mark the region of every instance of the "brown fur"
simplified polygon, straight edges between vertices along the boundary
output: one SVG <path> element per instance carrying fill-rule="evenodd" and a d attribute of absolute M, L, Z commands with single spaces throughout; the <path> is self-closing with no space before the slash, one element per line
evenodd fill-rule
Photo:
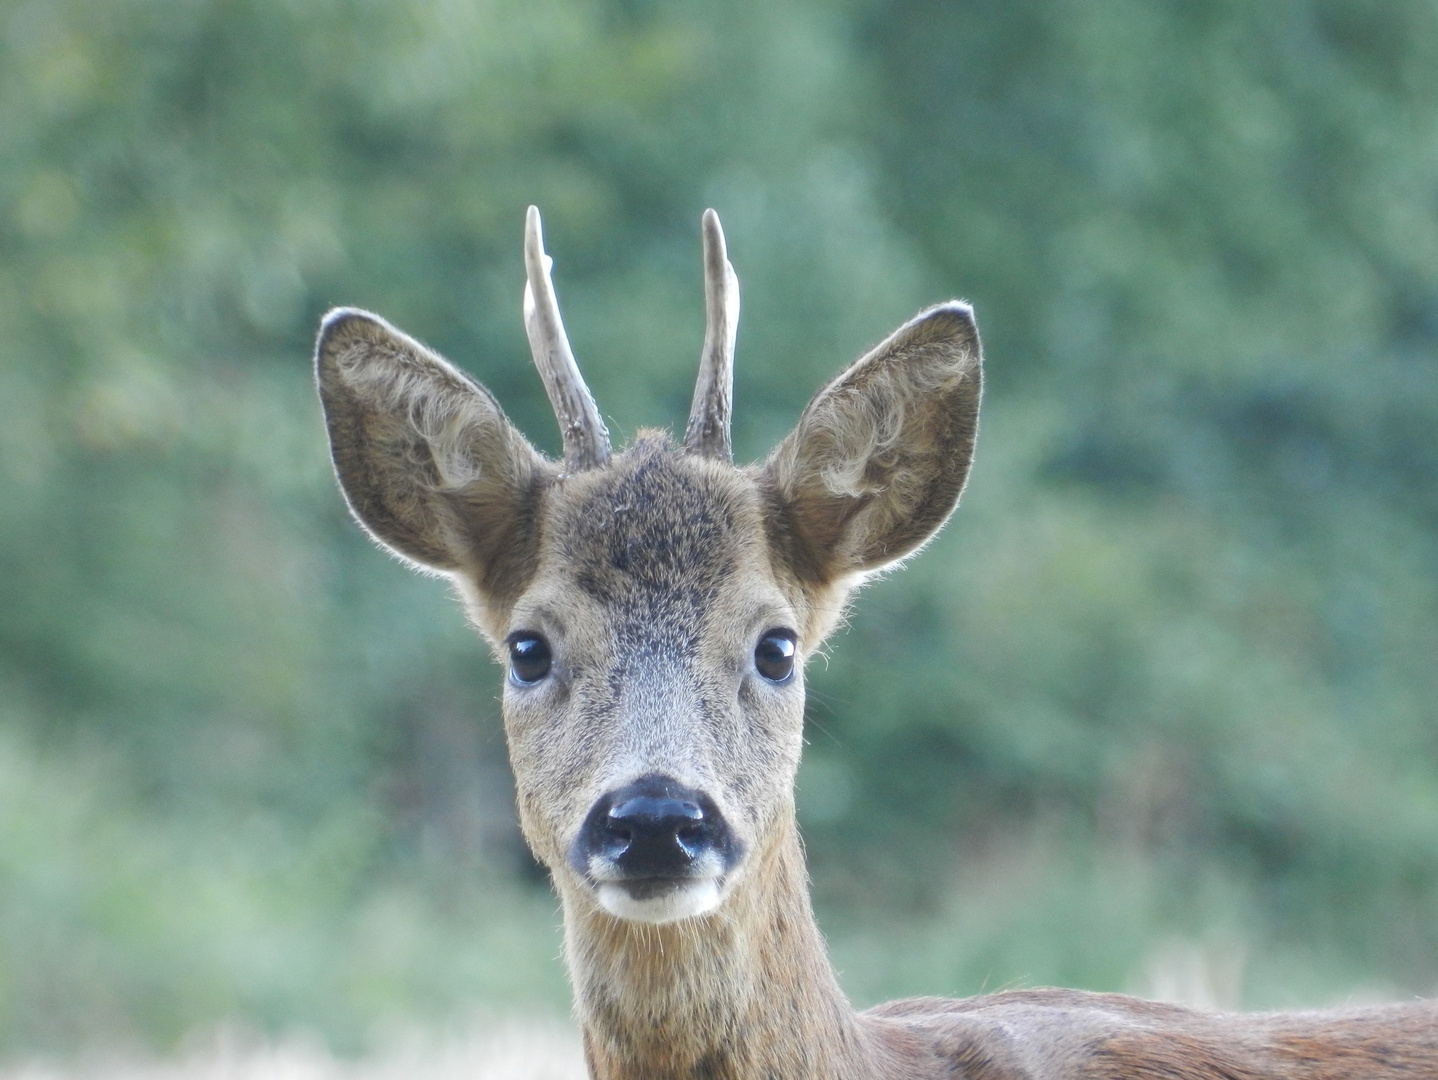
<path fill-rule="evenodd" d="M 650 431 L 599 466 L 566 473 L 531 449 L 483 388 L 373 315 L 343 310 L 325 319 L 316 364 L 338 475 L 355 516 L 384 546 L 456 581 L 473 619 L 501 659 L 511 631 L 540 633 L 553 650 L 553 667 L 541 682 L 506 686 L 504 712 L 523 831 L 563 901 L 566 953 L 591 1075 L 600 1080 L 855 1080 L 862 1078 L 1280 1080 L 1438 1076 L 1438 1011 L 1430 1002 L 1350 1012 L 1248 1016 L 1204 1013 L 1117 996 L 1054 990 L 1018 991 L 959 1001 L 916 998 L 855 1015 L 839 989 L 812 916 L 792 797 L 802 738 L 803 664 L 837 622 L 854 585 L 915 551 L 944 523 L 959 498 L 972 456 L 980 389 L 979 342 L 968 307 L 954 302 L 921 314 L 822 389 L 769 461 L 742 470 Z M 663 924 L 620 919 L 600 905 L 593 883 L 566 862 L 566 851 L 597 797 L 652 772 L 665 774 L 713 798 L 745 853 L 714 910 Z M 769 684 L 753 672 L 754 641 L 774 626 L 793 629 L 801 663 L 789 684 Z"/>

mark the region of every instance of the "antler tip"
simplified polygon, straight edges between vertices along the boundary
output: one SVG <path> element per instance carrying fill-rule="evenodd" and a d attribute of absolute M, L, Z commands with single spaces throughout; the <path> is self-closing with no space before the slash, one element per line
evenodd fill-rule
<path fill-rule="evenodd" d="M 526 211 L 524 249 L 527 263 L 533 263 L 538 267 L 542 267 L 544 262 L 544 250 L 541 218 L 537 206 L 531 205 Z"/>
<path fill-rule="evenodd" d="M 706 249 L 716 249 L 721 253 L 725 251 L 725 238 L 718 214 L 714 209 L 710 208 L 704 211 L 701 221 L 701 229 Z"/>

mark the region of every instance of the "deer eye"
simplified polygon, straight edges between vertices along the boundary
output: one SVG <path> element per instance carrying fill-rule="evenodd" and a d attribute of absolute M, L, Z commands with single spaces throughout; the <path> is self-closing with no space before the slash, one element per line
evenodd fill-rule
<path fill-rule="evenodd" d="M 550 671 L 552 659 L 550 649 L 546 641 L 536 633 L 521 631 L 511 635 L 508 641 L 510 656 L 510 680 L 518 686 L 530 686 L 544 679 Z"/>
<path fill-rule="evenodd" d="M 785 629 L 768 630 L 759 641 L 754 654 L 755 666 L 762 677 L 773 683 L 784 683 L 792 676 L 796 658 L 796 640 L 793 632 Z"/>

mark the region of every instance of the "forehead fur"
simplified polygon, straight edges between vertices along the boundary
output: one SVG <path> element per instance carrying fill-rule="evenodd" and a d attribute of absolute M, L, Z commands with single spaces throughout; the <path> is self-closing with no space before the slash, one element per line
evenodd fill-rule
<path fill-rule="evenodd" d="M 645 432 L 607 468 L 570 477 L 555 504 L 550 539 L 557 563 L 583 592 L 601 604 L 626 608 L 641 600 L 651 616 L 656 605 L 669 609 L 700 608 L 756 553 L 752 551 L 759 512 L 753 485 L 736 471 L 680 450 L 665 433 Z"/>

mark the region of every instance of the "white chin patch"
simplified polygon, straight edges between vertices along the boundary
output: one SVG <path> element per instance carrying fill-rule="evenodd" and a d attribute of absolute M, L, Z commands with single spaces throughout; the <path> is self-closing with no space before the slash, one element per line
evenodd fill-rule
<path fill-rule="evenodd" d="M 654 924 L 663 924 L 704 914 L 715 909 L 721 900 L 717 879 L 705 878 L 676 883 L 673 888 L 651 897 L 636 900 L 623 885 L 615 883 L 599 883 L 597 893 L 600 904 L 610 914 L 623 919 Z"/>

